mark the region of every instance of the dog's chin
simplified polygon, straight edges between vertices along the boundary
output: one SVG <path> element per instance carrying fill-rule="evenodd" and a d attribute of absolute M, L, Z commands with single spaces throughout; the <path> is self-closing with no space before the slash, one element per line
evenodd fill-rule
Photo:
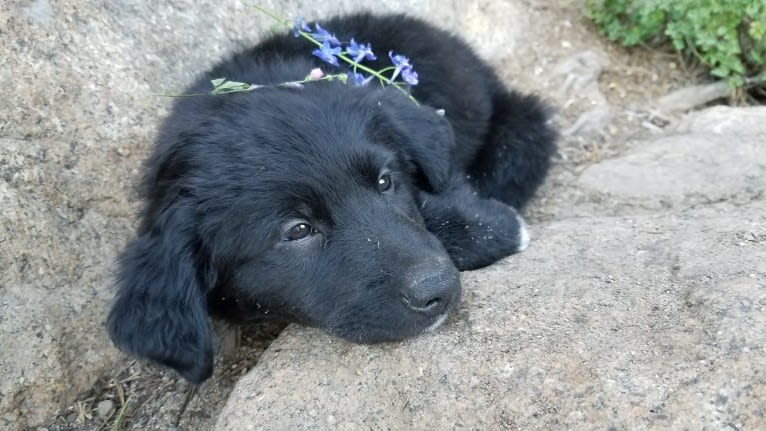
<path fill-rule="evenodd" d="M 359 344 L 375 344 L 391 342 L 399 342 L 407 339 L 416 337 L 422 334 L 431 333 L 444 324 L 452 313 L 456 307 L 456 303 L 440 314 L 428 319 L 417 318 L 407 324 L 400 320 L 396 321 L 395 327 L 376 326 L 372 327 L 356 327 L 352 328 L 344 327 L 337 327 L 333 329 L 329 329 L 327 332 L 351 342 Z"/>

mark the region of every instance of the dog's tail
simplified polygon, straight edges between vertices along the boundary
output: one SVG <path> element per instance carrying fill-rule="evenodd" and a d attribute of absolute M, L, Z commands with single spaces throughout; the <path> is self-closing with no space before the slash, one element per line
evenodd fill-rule
<path fill-rule="evenodd" d="M 518 209 L 522 208 L 531 198 L 543 181 L 550 167 L 553 154 L 557 151 L 556 143 L 558 135 L 551 122 L 552 111 L 539 97 L 532 95 L 526 95 L 504 89 L 498 89 L 493 98 L 493 111 L 490 123 L 490 128 L 483 146 L 469 170 L 472 182 L 477 186 L 482 197 L 498 199 Z"/>

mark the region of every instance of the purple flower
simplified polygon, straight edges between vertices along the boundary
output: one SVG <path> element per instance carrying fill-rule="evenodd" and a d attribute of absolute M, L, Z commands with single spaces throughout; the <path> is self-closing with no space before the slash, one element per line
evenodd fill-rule
<path fill-rule="evenodd" d="M 348 80 L 352 83 L 357 86 L 364 86 L 368 84 L 372 80 L 373 76 L 366 77 L 361 73 L 354 72 L 349 70 L 348 75 Z"/>
<path fill-rule="evenodd" d="M 304 22 L 302 17 L 299 16 L 295 18 L 294 23 L 292 29 L 292 31 L 295 37 L 300 37 L 302 31 L 303 32 L 310 32 L 310 29 L 308 25 Z"/>
<path fill-rule="evenodd" d="M 335 35 L 330 33 L 321 27 L 319 23 L 315 24 L 316 31 L 311 34 L 317 41 L 323 43 L 328 42 L 331 46 L 336 47 L 340 45 L 340 41 L 336 37 Z"/>
<path fill-rule="evenodd" d="M 324 61 L 335 66 L 339 66 L 338 60 L 336 56 L 341 53 L 341 48 L 336 46 L 337 47 L 332 47 L 329 41 L 324 41 L 320 49 L 316 49 L 311 53 Z"/>
<path fill-rule="evenodd" d="M 399 76 L 400 72 L 403 80 L 410 85 L 418 85 L 418 75 L 413 69 L 408 58 L 402 55 L 395 54 L 391 50 L 389 53 L 389 57 L 395 67 L 395 69 L 390 79 L 392 82 Z"/>
<path fill-rule="evenodd" d="M 418 84 L 419 83 L 418 74 L 411 67 L 409 68 L 403 68 L 401 72 L 402 79 L 408 84 L 413 86 Z"/>
<path fill-rule="evenodd" d="M 393 51 L 389 51 L 389 57 L 392 62 L 397 69 L 397 71 L 401 71 L 401 69 L 406 68 L 410 68 L 413 66 L 409 62 L 408 58 L 402 55 L 394 54 Z M 396 71 L 395 74 L 399 74 Z"/>
<path fill-rule="evenodd" d="M 357 44 L 352 37 L 348 47 L 346 48 L 345 53 L 352 57 L 355 63 L 359 63 L 364 59 L 372 61 L 377 58 L 374 54 L 371 49 L 371 44 Z"/>

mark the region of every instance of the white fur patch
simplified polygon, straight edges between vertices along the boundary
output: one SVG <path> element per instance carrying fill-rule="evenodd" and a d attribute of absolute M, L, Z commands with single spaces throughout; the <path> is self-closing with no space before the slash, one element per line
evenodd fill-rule
<path fill-rule="evenodd" d="M 437 318 L 435 322 L 425 329 L 423 332 L 430 332 L 434 330 L 440 326 L 447 319 L 448 315 L 448 313 L 444 313 Z"/>
<path fill-rule="evenodd" d="M 530 242 L 530 236 L 525 221 L 521 217 L 517 215 L 517 219 L 519 223 L 520 227 L 519 234 L 519 246 L 516 252 L 521 252 L 527 248 Z"/>

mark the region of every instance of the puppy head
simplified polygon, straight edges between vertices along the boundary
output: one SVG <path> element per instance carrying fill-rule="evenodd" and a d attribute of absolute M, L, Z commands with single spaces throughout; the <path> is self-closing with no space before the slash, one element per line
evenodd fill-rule
<path fill-rule="evenodd" d="M 426 230 L 415 199 L 418 188 L 437 190 L 447 182 L 450 173 L 449 153 L 453 143 L 450 125 L 431 108 L 418 106 L 393 90 L 366 90 L 333 83 L 315 83 L 303 89 L 267 89 L 249 94 L 181 100 L 164 127 L 155 154 L 148 160 L 144 194 L 147 201 L 137 239 L 126 249 L 120 261 L 119 293 L 107 323 L 114 343 L 134 354 L 149 358 L 173 368 L 190 381 L 199 382 L 211 375 L 213 352 L 207 310 L 232 320 L 258 321 L 272 316 L 316 326 L 355 342 L 380 342 L 413 336 L 441 322 L 460 300 L 459 274 L 439 240 Z"/>

